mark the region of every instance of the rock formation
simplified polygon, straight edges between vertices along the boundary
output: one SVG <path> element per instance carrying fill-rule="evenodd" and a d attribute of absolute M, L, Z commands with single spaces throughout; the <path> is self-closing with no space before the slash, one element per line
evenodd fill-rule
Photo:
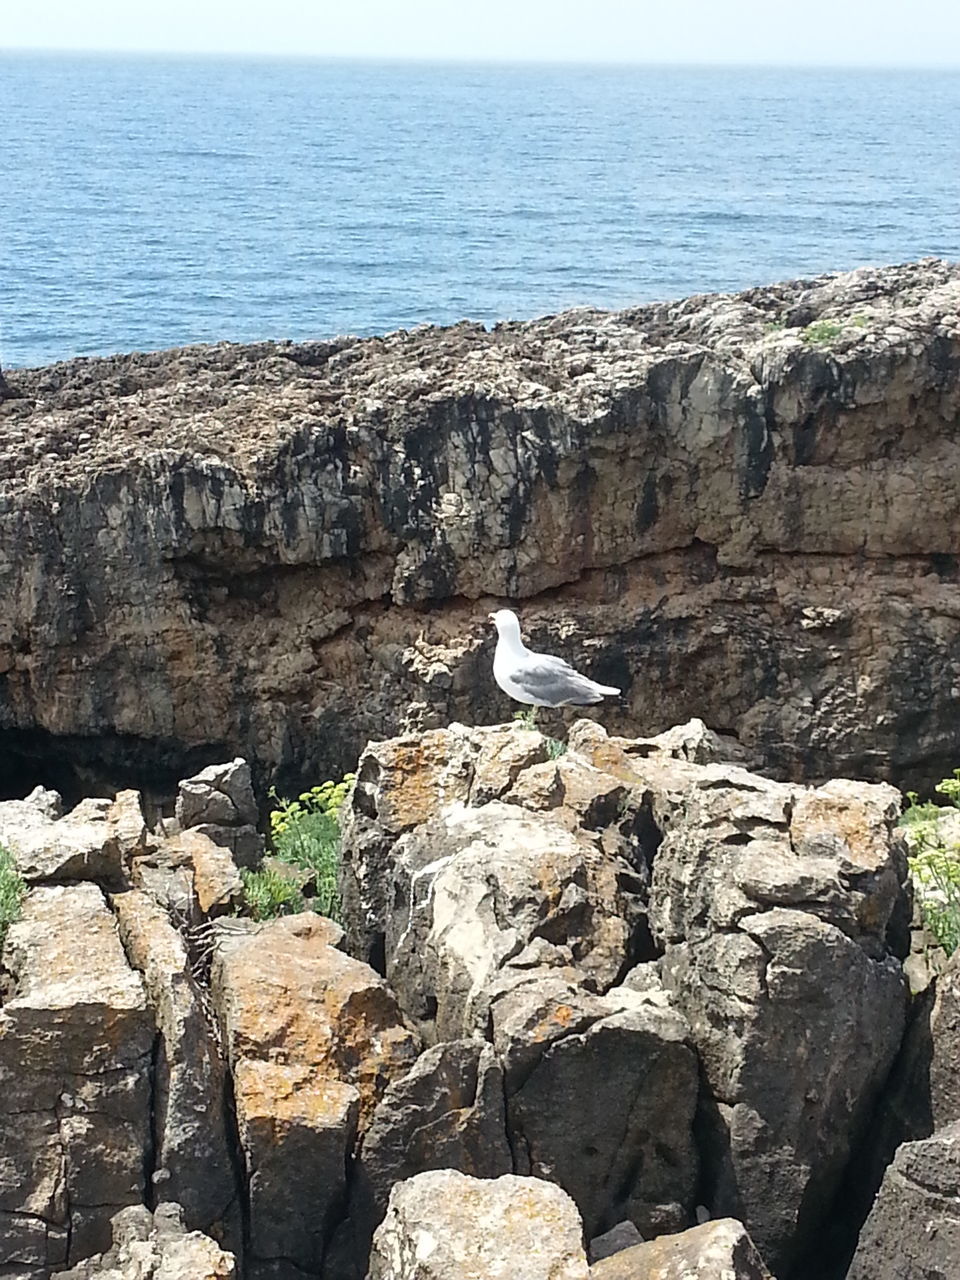
<path fill-rule="evenodd" d="M 251 815 L 249 781 L 241 761 L 208 769 L 181 785 L 178 820 L 145 821 L 135 792 L 63 812 L 51 791 L 0 804 L 0 833 L 28 883 L 21 919 L 10 927 L 0 961 L 0 1277 L 44 1280 L 59 1271 L 123 1280 L 188 1276 L 190 1266 L 245 1280 L 364 1280 L 437 1277 L 454 1280 L 474 1247 L 491 1277 L 521 1246 L 534 1276 L 587 1276 L 587 1242 L 598 1278 L 722 1265 L 749 1280 L 765 1275 L 754 1246 L 779 1280 L 803 1280 L 812 1245 L 846 1211 L 844 1181 L 871 1140 L 869 1125 L 903 1037 L 909 914 L 895 793 L 886 785 L 832 781 L 816 788 L 766 779 L 724 758 L 741 749 L 693 721 L 651 739 L 618 739 L 587 719 L 572 726 L 566 749 L 526 726 L 448 727 L 370 745 L 343 817 L 343 927 L 309 912 L 260 923 L 224 912 L 223 895 L 207 892 L 213 848 L 224 884 L 237 875 L 229 843 Z M 891 1256 L 904 1224 L 940 1212 L 949 1231 L 949 1189 L 916 1172 L 954 1141 L 956 966 L 951 964 L 923 997 L 898 1060 L 899 1074 L 927 1081 L 929 1103 L 890 1168 L 861 1243 L 863 1269 Z M 233 795 L 234 826 L 213 819 L 226 793 Z"/>
<path fill-rule="evenodd" d="M 60 780 L 79 795 L 90 778 L 164 786 L 199 765 L 239 753 L 281 781 L 341 776 L 369 739 L 449 723 L 499 721 L 508 707 L 489 677 L 493 638 L 485 613 L 503 598 L 516 603 L 531 640 L 626 692 L 603 717 L 616 732 L 651 733 L 695 715 L 736 736 L 781 777 L 812 779 L 842 774 L 923 784 L 938 780 L 960 757 L 960 629 L 954 605 L 960 513 L 957 419 L 960 396 L 960 268 L 930 261 L 609 313 L 582 310 L 530 323 L 421 329 L 377 339 L 207 347 L 70 363 L 6 375 L 12 395 L 0 403 L 0 765 L 11 795 Z"/>

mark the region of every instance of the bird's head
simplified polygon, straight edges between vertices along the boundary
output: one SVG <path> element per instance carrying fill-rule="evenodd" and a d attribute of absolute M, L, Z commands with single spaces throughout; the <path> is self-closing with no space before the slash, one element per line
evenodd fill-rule
<path fill-rule="evenodd" d="M 520 636 L 520 624 L 517 615 L 509 609 L 501 609 L 489 614 L 489 619 L 495 624 L 499 636 Z"/>

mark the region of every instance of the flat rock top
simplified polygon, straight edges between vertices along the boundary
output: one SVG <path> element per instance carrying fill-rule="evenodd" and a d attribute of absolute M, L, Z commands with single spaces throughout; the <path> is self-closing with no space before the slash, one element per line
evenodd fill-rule
<path fill-rule="evenodd" d="M 490 331 L 469 321 L 447 328 L 425 327 L 374 338 L 295 343 L 221 344 L 99 358 L 80 358 L 41 369 L 10 371 L 0 386 L 0 491 L 72 480 L 125 465 L 154 451 L 210 456 L 250 473 L 268 465 L 282 447 L 295 451 L 300 433 L 364 427 L 394 439 L 423 424 L 443 428 L 445 404 L 473 397 L 480 418 L 485 403 L 500 402 L 529 411 L 553 408 L 587 422 L 609 411 L 619 392 L 644 385 L 657 365 L 702 352 L 757 378 L 826 348 L 838 360 L 939 337 L 960 338 L 960 266 L 929 258 L 918 263 L 821 276 L 727 295 L 704 295 L 612 313 L 584 308 L 530 322 L 502 323 Z"/>

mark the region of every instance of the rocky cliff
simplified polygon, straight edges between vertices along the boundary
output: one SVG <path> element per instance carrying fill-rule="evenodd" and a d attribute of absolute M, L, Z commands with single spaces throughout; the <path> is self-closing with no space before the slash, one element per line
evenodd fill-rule
<path fill-rule="evenodd" d="M 936 780 L 960 759 L 960 603 L 957 550 L 960 540 L 960 267 L 931 261 L 609 313 L 582 310 L 530 323 L 415 330 L 369 340 L 204 347 L 8 372 L 0 404 L 0 766 L 9 795 L 43 779 L 77 790 L 75 772 L 115 782 L 157 781 L 238 752 L 280 778 L 340 774 L 369 739 L 458 719 L 484 724 L 509 710 L 489 677 L 491 604 L 517 601 L 528 635 L 625 691 L 604 719 L 617 732 L 652 732 L 694 714 L 735 735 L 781 777 L 814 778 L 842 772 L 919 783 Z"/>

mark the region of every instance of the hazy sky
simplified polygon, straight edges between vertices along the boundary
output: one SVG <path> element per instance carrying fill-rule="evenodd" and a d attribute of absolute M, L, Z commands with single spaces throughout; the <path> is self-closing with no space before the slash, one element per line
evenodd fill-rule
<path fill-rule="evenodd" d="M 474 0 L 237 0 L 7 0 L 0 29 L 0 48 L 96 49 L 284 54 L 319 56 L 652 62 L 825 64 L 830 65 L 960 65 L 960 0 Z"/>

